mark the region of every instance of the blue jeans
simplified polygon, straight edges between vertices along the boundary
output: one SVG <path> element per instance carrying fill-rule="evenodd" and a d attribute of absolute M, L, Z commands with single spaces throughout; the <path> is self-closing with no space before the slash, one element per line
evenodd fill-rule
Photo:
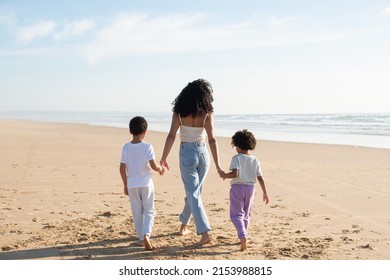
<path fill-rule="evenodd" d="M 179 217 L 182 224 L 187 225 L 192 217 L 193 217 L 196 227 L 197 235 L 202 234 L 211 230 L 203 204 L 201 194 L 210 165 L 210 160 L 205 142 L 196 142 L 194 143 L 180 143 L 180 168 L 182 180 L 184 184 L 186 195 L 184 208 Z"/>

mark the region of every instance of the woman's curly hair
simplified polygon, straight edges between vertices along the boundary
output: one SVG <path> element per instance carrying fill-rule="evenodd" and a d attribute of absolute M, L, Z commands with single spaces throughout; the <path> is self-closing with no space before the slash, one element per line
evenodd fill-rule
<path fill-rule="evenodd" d="M 172 112 L 180 114 L 181 117 L 191 116 L 194 117 L 199 116 L 203 116 L 209 113 L 213 113 L 213 108 L 212 103 L 214 100 L 212 95 L 213 91 L 211 84 L 207 81 L 203 79 L 199 79 L 189 83 L 181 92 L 172 103 L 173 107 Z"/>
<path fill-rule="evenodd" d="M 256 146 L 256 139 L 254 135 L 249 131 L 245 129 L 241 131 L 237 131 L 232 137 L 232 141 L 231 144 L 236 147 L 240 148 L 242 150 L 254 150 Z"/>

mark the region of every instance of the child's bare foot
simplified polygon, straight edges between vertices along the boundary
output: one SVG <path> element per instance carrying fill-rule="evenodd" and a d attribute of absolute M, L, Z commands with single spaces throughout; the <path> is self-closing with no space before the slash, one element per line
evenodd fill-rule
<path fill-rule="evenodd" d="M 144 241 L 143 239 L 145 248 L 146 251 L 152 251 L 157 249 L 151 244 L 151 243 L 149 239 L 149 236 L 148 235 L 144 235 Z"/>
<path fill-rule="evenodd" d="M 144 245 L 144 240 L 138 240 L 140 241 L 133 242 L 129 245 L 143 247 Z"/>
<path fill-rule="evenodd" d="M 184 225 L 182 224 L 179 230 L 179 234 L 182 236 L 184 236 L 190 233 L 190 231 L 186 229 L 186 225 Z"/>
<path fill-rule="evenodd" d="M 205 233 L 203 233 L 202 236 L 201 240 L 197 243 L 198 246 L 202 246 L 211 242 L 211 240 L 207 232 Z"/>
<path fill-rule="evenodd" d="M 241 251 L 246 251 L 247 249 L 247 240 L 248 239 L 244 238 L 242 239 L 241 240 Z"/>

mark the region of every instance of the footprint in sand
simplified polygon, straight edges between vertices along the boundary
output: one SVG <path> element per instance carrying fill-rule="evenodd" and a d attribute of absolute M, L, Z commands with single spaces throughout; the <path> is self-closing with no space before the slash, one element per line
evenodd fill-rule
<path fill-rule="evenodd" d="M 55 226 L 48 224 L 41 224 L 43 225 L 42 229 L 50 229 L 55 228 Z"/>
<path fill-rule="evenodd" d="M 210 210 L 211 211 L 218 212 L 222 212 L 226 210 L 223 208 L 215 208 Z"/>
<path fill-rule="evenodd" d="M 287 207 L 276 204 L 273 204 L 275 205 L 271 205 L 270 208 L 277 208 L 284 209 Z"/>
<path fill-rule="evenodd" d="M 305 212 L 300 215 L 303 217 L 309 217 L 310 216 L 310 212 Z"/>
<path fill-rule="evenodd" d="M 353 239 L 346 237 L 341 237 L 342 241 L 346 244 L 351 244 L 349 243 L 353 241 Z"/>
<path fill-rule="evenodd" d="M 9 251 L 13 249 L 9 246 L 4 246 L 0 249 L 3 251 Z"/>
<path fill-rule="evenodd" d="M 358 248 L 367 249 L 373 250 L 373 248 L 370 244 L 366 244 L 366 245 L 359 246 Z"/>
<path fill-rule="evenodd" d="M 109 217 L 114 216 L 114 214 L 113 214 L 109 211 L 107 211 L 103 213 L 98 215 L 98 216 Z"/>

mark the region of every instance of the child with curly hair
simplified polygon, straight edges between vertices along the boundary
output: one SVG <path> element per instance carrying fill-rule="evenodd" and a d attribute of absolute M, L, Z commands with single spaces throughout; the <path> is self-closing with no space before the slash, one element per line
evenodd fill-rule
<path fill-rule="evenodd" d="M 253 134 L 249 131 L 245 129 L 237 132 L 232 136 L 232 146 L 236 147 L 237 154 L 232 157 L 230 167 L 230 173 L 219 172 L 221 178 L 225 179 L 229 178 L 231 179 L 230 200 L 230 218 L 237 231 L 237 235 L 241 242 L 241 251 L 245 251 L 247 248 L 248 230 L 250 220 L 251 210 L 254 198 L 256 181 L 258 181 L 261 187 L 263 194 L 263 201 L 268 205 L 269 200 L 259 160 L 254 156 L 249 154 L 249 150 L 254 150 L 256 146 L 256 140 Z"/>

